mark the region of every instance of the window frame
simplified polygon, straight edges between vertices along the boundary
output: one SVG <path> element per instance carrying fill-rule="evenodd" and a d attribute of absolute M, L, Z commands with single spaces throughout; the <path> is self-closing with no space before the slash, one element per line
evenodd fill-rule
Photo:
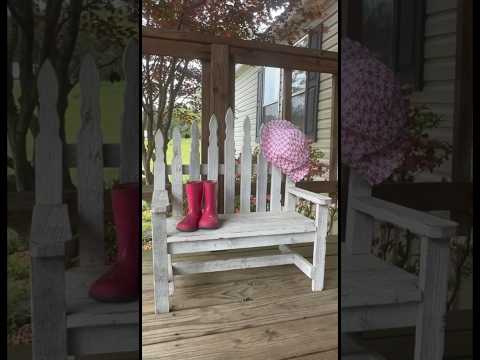
<path fill-rule="evenodd" d="M 392 24 L 394 44 L 392 57 L 393 61 L 393 68 L 399 79 L 402 84 L 406 84 L 413 85 L 414 90 L 419 91 L 423 89 L 424 82 L 423 78 L 424 56 L 425 12 L 426 0 L 407 0 L 412 1 L 414 14 L 401 15 L 401 5 L 409 4 L 404 0 L 392 0 L 393 4 L 393 24 Z M 346 18 L 347 36 L 353 40 L 357 41 L 363 44 L 363 30 L 362 25 L 364 17 L 363 11 L 363 0 L 358 1 L 349 1 L 346 6 Z M 399 44 L 401 40 L 401 28 L 406 25 L 402 22 L 408 19 L 414 28 L 414 35 L 411 41 L 413 44 L 413 51 L 411 65 L 401 68 L 399 64 L 401 49 Z"/>

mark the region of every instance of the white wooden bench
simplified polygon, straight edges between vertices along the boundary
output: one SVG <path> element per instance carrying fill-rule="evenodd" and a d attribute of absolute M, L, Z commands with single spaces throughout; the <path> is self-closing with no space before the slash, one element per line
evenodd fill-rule
<path fill-rule="evenodd" d="M 422 212 L 414 210 L 375 198 L 371 196 L 371 186 L 352 170 L 350 175 L 348 195 L 346 237 L 341 250 L 341 328 L 344 333 L 412 326 L 416 327 L 415 360 L 442 360 L 444 352 L 444 337 L 447 300 L 449 257 L 449 241 L 456 231 L 456 223 Z M 418 277 L 378 258 L 371 254 L 371 243 L 373 236 L 375 220 L 391 223 L 403 229 L 407 229 L 421 237 L 420 272 Z"/>
<path fill-rule="evenodd" d="M 199 151 L 199 132 L 196 124 L 192 124 L 192 136 L 190 160 L 189 166 L 182 166 L 181 141 L 179 129 L 173 129 L 173 158 L 171 166 L 166 166 L 163 151 L 164 139 L 159 131 L 156 135 L 156 154 L 154 190 L 152 200 L 152 225 L 155 307 L 156 313 L 169 312 L 169 295 L 173 295 L 175 275 L 189 274 L 289 264 L 294 264 L 312 280 L 312 291 L 323 290 L 324 282 L 325 254 L 329 198 L 325 196 L 298 188 L 286 178 L 285 191 L 285 206 L 281 204 L 281 191 L 283 175 L 278 169 L 268 164 L 260 151 L 256 164 L 252 164 L 252 151 L 249 118 L 245 119 L 243 123 L 244 132 L 240 165 L 236 167 L 235 162 L 234 127 L 234 113 L 228 108 L 225 120 L 226 130 L 224 164 L 219 164 L 217 132 L 218 124 L 215 115 L 210 118 L 209 131 L 208 164 L 200 164 Z M 201 230 L 191 233 L 183 233 L 176 230 L 175 225 L 184 214 L 183 203 L 183 174 L 188 174 L 190 180 L 199 180 L 202 175 L 211 180 L 218 180 L 220 174 L 224 177 L 224 214 L 220 214 L 221 226 L 217 230 Z M 279 254 L 267 256 L 243 257 L 226 260 L 217 260 L 201 262 L 172 262 L 172 255 L 198 252 L 263 247 L 265 246 L 279 246 Z M 313 264 L 289 248 L 289 244 L 314 242 Z M 316 209 L 315 221 L 296 212 L 296 199 L 305 199 L 315 204 Z M 235 173 L 241 173 L 240 188 L 240 213 L 234 213 L 235 191 Z M 251 213 L 251 189 L 252 173 L 256 178 L 256 212 Z M 166 187 L 166 174 L 171 175 L 171 195 L 172 217 L 167 218 L 166 213 L 170 202 Z M 267 212 L 267 188 L 269 176 L 271 178 L 269 208 Z"/>
<path fill-rule="evenodd" d="M 126 79 L 123 114 L 119 122 L 121 129 L 121 144 L 104 144 L 101 131 L 100 114 L 100 81 L 97 68 L 92 57 L 88 55 L 82 61 L 79 80 L 81 91 L 81 113 L 82 125 L 79 131 L 76 144 L 62 145 L 59 135 L 59 121 L 57 111 L 58 84 L 54 69 L 48 60 L 43 64 L 38 76 L 39 100 L 39 134 L 35 140 L 35 204 L 33 212 L 30 242 L 32 261 L 32 301 L 33 359 L 66 359 L 67 355 L 78 356 L 90 354 L 139 351 L 139 302 L 113 304 L 97 302 L 88 296 L 89 285 L 108 269 L 105 265 L 104 216 L 104 168 L 119 168 L 120 182 L 139 182 L 139 72 L 138 41 L 133 39 L 126 48 L 124 62 Z M 77 169 L 78 209 L 72 209 L 78 215 L 79 265 L 65 271 L 65 242 L 72 238 L 69 208 L 63 201 L 63 165 Z"/>

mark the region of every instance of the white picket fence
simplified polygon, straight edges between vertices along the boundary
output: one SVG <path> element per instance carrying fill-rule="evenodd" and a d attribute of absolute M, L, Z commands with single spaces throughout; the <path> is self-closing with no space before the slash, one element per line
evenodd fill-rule
<path fill-rule="evenodd" d="M 256 196 L 255 203 L 257 212 L 265 212 L 267 209 L 268 177 L 271 176 L 270 195 L 270 211 L 281 211 L 281 195 L 282 181 L 287 181 L 287 186 L 293 184 L 288 178 L 283 176 L 280 170 L 266 161 L 260 150 L 256 156 L 252 154 L 253 149 L 251 141 L 250 121 L 247 116 L 243 122 L 244 132 L 239 166 L 235 161 L 234 115 L 230 107 L 226 113 L 225 119 L 224 164 L 219 164 L 218 127 L 218 121 L 215 115 L 211 116 L 209 123 L 208 155 L 207 164 L 201 164 L 199 150 L 200 133 L 196 123 L 192 123 L 191 130 L 190 162 L 188 166 L 182 164 L 181 134 L 179 128 L 175 127 L 172 132 L 173 154 L 171 165 L 166 165 L 163 153 L 164 138 L 159 130 L 155 136 L 157 158 L 155 162 L 155 175 L 154 192 L 161 193 L 165 188 L 165 174 L 171 175 L 171 193 L 172 215 L 176 217 L 182 216 L 184 212 L 183 205 L 183 175 L 189 175 L 189 180 L 199 180 L 202 175 L 208 179 L 218 181 L 219 175 L 224 175 L 223 202 L 224 213 L 233 213 L 235 202 L 235 188 L 236 174 L 240 174 L 240 213 L 250 213 L 252 177 L 256 178 Z"/>
<path fill-rule="evenodd" d="M 64 252 L 65 242 L 71 239 L 71 233 L 68 209 L 63 202 L 63 166 L 77 167 L 79 253 L 80 267 L 86 269 L 105 263 L 104 240 L 104 167 L 119 167 L 119 182 L 139 182 L 139 43 L 133 38 L 126 47 L 124 55 L 125 85 L 123 114 L 119 122 L 121 129 L 121 144 L 104 144 L 101 128 L 101 113 L 110 109 L 100 109 L 100 82 L 98 70 L 91 55 L 86 55 L 82 61 L 79 79 L 81 94 L 81 127 L 77 136 L 77 143 L 63 147 L 59 135 L 59 120 L 57 110 L 58 84 L 54 68 L 48 60 L 41 67 L 38 78 L 39 108 L 39 134 L 35 140 L 35 204 L 32 221 L 30 245 L 32 257 L 32 318 L 34 358 L 65 359 L 67 352 L 67 311 L 69 294 L 66 294 Z"/>

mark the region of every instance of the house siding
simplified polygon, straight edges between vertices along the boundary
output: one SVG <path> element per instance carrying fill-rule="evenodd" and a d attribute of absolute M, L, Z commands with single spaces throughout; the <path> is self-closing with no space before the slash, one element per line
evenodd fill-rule
<path fill-rule="evenodd" d="M 325 159 L 330 159 L 330 144 L 332 113 L 332 74 L 320 74 L 320 81 L 319 97 L 318 110 L 317 135 L 315 146 L 325 154 Z M 334 51 L 338 51 L 338 1 L 332 1 L 326 8 L 322 22 L 326 30 L 323 34 L 322 47 L 323 50 Z"/>
<path fill-rule="evenodd" d="M 427 0 L 426 5 L 424 43 L 424 63 L 423 88 L 421 92 L 413 93 L 413 103 L 426 105 L 435 113 L 441 115 L 444 119 L 439 127 L 430 133 L 430 137 L 452 143 L 455 94 L 455 67 L 456 45 L 456 25 L 457 19 L 456 0 Z M 432 173 L 425 173 L 418 176 L 418 181 L 438 181 L 442 179 L 451 180 L 451 161 L 447 161 Z"/>
<path fill-rule="evenodd" d="M 243 123 L 243 119 L 248 115 L 251 121 L 252 140 L 252 144 L 256 144 L 256 125 L 257 109 L 256 105 L 257 97 L 257 73 L 260 68 L 243 65 L 236 74 L 235 87 L 235 146 L 237 156 L 240 151 L 242 145 Z M 325 153 L 325 159 L 329 159 L 330 139 L 332 109 L 332 77 L 328 74 L 321 74 L 320 83 L 317 126 L 317 138 L 315 144 L 316 147 Z M 332 51 L 338 51 L 338 1 L 334 0 L 326 4 L 325 12 L 321 19 L 317 19 L 307 26 L 311 29 L 322 22 L 328 30 L 323 33 L 323 40 L 322 49 Z"/>
<path fill-rule="evenodd" d="M 243 142 L 243 126 L 245 117 L 249 117 L 251 124 L 251 130 L 252 144 L 255 144 L 256 132 L 257 106 L 257 73 L 259 68 L 254 66 L 241 65 L 236 75 L 235 84 L 235 107 L 234 136 L 236 156 L 240 153 Z"/>

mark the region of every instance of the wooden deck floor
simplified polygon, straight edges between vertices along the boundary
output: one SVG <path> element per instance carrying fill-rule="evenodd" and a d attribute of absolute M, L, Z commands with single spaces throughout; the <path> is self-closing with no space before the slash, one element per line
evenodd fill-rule
<path fill-rule="evenodd" d="M 293 265 L 182 276 L 176 277 L 176 292 L 171 300 L 173 309 L 169 314 L 154 315 L 153 310 L 153 295 L 151 253 L 143 253 L 142 336 L 142 359 L 206 359 L 210 360 L 249 359 L 277 359 L 326 360 L 338 358 L 338 333 L 337 244 L 334 237 L 327 243 L 327 257 L 326 288 L 323 292 L 311 293 L 311 281 Z M 210 253 L 177 257 L 183 259 L 205 260 L 209 258 L 225 258 L 253 252 L 243 251 Z M 299 245 L 294 248 L 305 256 L 311 257 L 312 245 Z M 275 253 L 274 249 L 265 248 L 261 251 L 256 250 L 255 255 Z"/>

